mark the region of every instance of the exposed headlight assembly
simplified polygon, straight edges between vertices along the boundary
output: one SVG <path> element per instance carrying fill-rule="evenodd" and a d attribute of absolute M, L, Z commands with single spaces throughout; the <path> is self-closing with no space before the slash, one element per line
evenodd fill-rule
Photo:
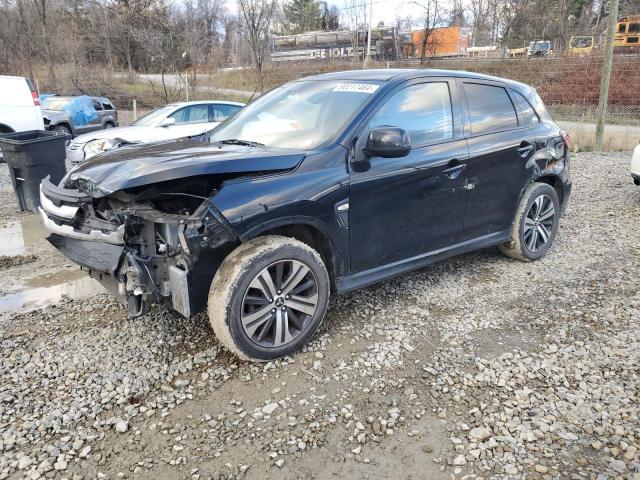
<path fill-rule="evenodd" d="M 122 144 L 120 142 L 112 139 L 98 139 L 96 140 L 92 140 L 86 143 L 83 149 L 85 156 L 85 160 L 96 155 L 118 147 Z"/>
<path fill-rule="evenodd" d="M 106 196 L 112 193 L 112 192 L 101 188 L 94 182 L 90 180 L 82 178 L 78 178 L 78 188 L 84 193 L 88 195 L 93 198 L 101 198 Z"/>

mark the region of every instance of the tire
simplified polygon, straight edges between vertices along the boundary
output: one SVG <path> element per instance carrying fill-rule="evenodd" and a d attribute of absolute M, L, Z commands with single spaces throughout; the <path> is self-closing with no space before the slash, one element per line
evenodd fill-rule
<path fill-rule="evenodd" d="M 104 125 L 103 129 L 106 129 L 115 128 L 115 125 L 113 123 L 109 122 L 108 122 Z"/>
<path fill-rule="evenodd" d="M 560 207 L 557 193 L 554 188 L 545 183 L 535 182 L 530 185 L 525 192 L 518 207 L 512 228 L 511 239 L 498 247 L 504 255 L 522 261 L 534 261 L 544 256 L 551 246 L 557 232 L 560 216 Z M 548 217 L 552 205 L 552 217 Z"/>
<path fill-rule="evenodd" d="M 56 125 L 50 130 L 53 132 L 57 135 L 71 135 L 71 132 L 69 128 L 63 125 Z"/>
<path fill-rule="evenodd" d="M 243 244 L 227 256 L 213 278 L 208 299 L 208 316 L 214 332 L 221 343 L 243 360 L 268 361 L 288 355 L 298 350 L 309 341 L 320 325 L 326 312 L 330 294 L 330 283 L 326 268 L 319 254 L 309 246 L 295 239 L 281 236 L 270 235 L 253 239 Z M 276 292 L 272 298 L 269 292 Z"/>

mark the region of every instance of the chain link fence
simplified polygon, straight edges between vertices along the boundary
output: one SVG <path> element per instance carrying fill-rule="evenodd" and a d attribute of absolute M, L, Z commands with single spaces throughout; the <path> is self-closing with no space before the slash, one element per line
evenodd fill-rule
<path fill-rule="evenodd" d="M 596 123 L 597 119 L 597 105 L 577 104 L 551 104 L 546 106 L 555 120 L 571 121 L 582 123 Z M 617 125 L 640 126 L 640 105 L 614 105 L 608 105 L 607 114 L 607 124 L 612 125 Z"/>

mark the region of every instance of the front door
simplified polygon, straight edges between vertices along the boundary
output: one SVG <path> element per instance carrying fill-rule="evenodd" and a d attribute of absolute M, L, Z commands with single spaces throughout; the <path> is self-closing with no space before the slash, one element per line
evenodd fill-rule
<path fill-rule="evenodd" d="M 382 105 L 370 119 L 355 145 L 350 164 L 350 182 L 349 213 L 351 272 L 354 273 L 397 262 L 450 246 L 459 241 L 462 233 L 466 191 L 466 163 L 469 151 L 462 134 L 461 111 L 451 106 L 457 104 L 457 87 L 455 82 L 444 79 L 399 87 L 384 98 Z M 398 158 L 366 157 L 362 150 L 369 132 L 372 128 L 385 125 L 403 128 L 409 133 L 412 149 L 406 157 Z"/>
<path fill-rule="evenodd" d="M 176 119 L 176 123 L 168 127 L 162 127 L 168 129 L 168 133 L 167 137 L 172 138 L 179 138 L 191 136 L 197 136 L 213 128 L 218 124 L 211 122 L 210 116 L 210 105 L 206 103 L 194 104 L 183 107 L 172 114 L 168 117 Z"/>

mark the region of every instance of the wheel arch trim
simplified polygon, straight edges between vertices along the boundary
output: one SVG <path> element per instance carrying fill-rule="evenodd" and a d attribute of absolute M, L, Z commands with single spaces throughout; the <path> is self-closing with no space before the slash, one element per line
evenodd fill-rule
<path fill-rule="evenodd" d="M 239 235 L 241 242 L 245 242 L 277 228 L 282 228 L 300 226 L 310 228 L 320 233 L 327 244 L 329 250 L 331 265 L 326 266 L 335 273 L 336 277 L 345 273 L 349 264 L 343 265 L 342 259 L 347 258 L 346 252 L 341 251 L 341 248 L 335 240 L 330 226 L 320 219 L 303 215 L 292 215 L 268 220 L 252 227 Z M 318 252 L 322 254 L 325 252 Z"/>

